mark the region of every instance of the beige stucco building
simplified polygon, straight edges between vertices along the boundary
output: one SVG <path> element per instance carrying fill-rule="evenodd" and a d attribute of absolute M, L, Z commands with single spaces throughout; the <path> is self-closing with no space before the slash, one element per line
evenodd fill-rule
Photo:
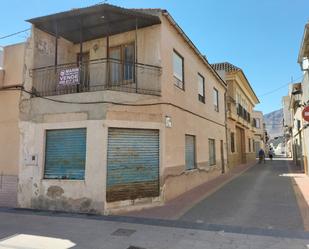
<path fill-rule="evenodd" d="M 172 18 L 167 11 L 157 9 L 147 10 L 131 10 L 104 4 L 29 20 L 32 24 L 32 32 L 26 50 L 26 70 L 24 88 L 33 94 L 23 93 L 20 105 L 20 126 L 21 140 L 18 202 L 20 207 L 37 208 L 85 212 L 106 213 L 158 204 L 175 197 L 197 186 L 218 176 L 227 170 L 225 107 L 226 84 L 211 66 Z"/>
<path fill-rule="evenodd" d="M 289 109 L 291 113 L 292 118 L 291 123 L 292 123 L 291 128 L 287 130 L 290 133 L 292 145 L 292 149 L 293 159 L 296 165 L 302 170 L 304 170 L 304 162 L 305 164 L 304 157 L 304 123 L 302 117 L 302 91 L 303 93 L 302 87 L 302 83 L 295 83 L 290 85 L 289 90 Z"/>
<path fill-rule="evenodd" d="M 227 94 L 227 122 L 228 132 L 227 130 L 228 138 L 228 164 L 231 168 L 241 164 L 250 163 L 255 161 L 255 152 L 254 148 L 255 128 L 252 124 L 252 114 L 254 106 L 259 103 L 259 101 L 244 73 L 241 69 L 230 63 L 226 62 L 213 64 L 211 65 L 226 82 L 228 87 Z"/>
<path fill-rule="evenodd" d="M 285 155 L 288 157 L 292 157 L 293 149 L 292 145 L 293 145 L 292 133 L 293 123 L 293 118 L 295 118 L 291 115 L 293 114 L 290 108 L 290 97 L 289 95 L 287 96 L 283 96 L 282 99 L 283 119 L 283 131 L 284 135 L 285 151 Z"/>
<path fill-rule="evenodd" d="M 304 170 L 306 174 L 309 174 L 308 157 L 309 159 L 309 122 L 304 119 L 303 114 L 304 108 L 308 108 L 309 102 L 309 74 L 308 76 L 309 68 L 309 23 L 306 23 L 304 30 L 303 39 L 302 39 L 298 57 L 298 62 L 303 72 L 303 78 L 301 82 L 292 85 L 292 89 L 289 94 L 291 101 L 290 108 L 291 108 L 294 120 L 292 131 L 293 143 L 293 157 L 295 162 Z"/>
<path fill-rule="evenodd" d="M 259 151 L 261 149 L 263 149 L 265 152 L 267 140 L 268 139 L 267 132 L 265 128 L 265 126 L 263 112 L 259 111 L 253 111 L 252 114 L 252 123 L 253 131 L 254 135 L 253 142 L 254 147 L 253 148 L 257 156 Z"/>
<path fill-rule="evenodd" d="M 19 130 L 18 126 L 19 114 L 20 87 L 23 83 L 24 61 L 25 44 L 23 43 L 3 47 L 3 66 L 0 70 L 0 149 L 0 206 L 16 206 L 17 200 L 17 184 L 19 157 Z"/>

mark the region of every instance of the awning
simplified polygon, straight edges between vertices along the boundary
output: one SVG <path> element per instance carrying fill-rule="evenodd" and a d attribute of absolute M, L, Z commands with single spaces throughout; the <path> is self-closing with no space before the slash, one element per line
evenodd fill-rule
<path fill-rule="evenodd" d="M 33 24 L 37 28 L 55 36 L 58 30 L 58 35 L 74 43 L 79 43 L 82 38 L 82 41 L 87 41 L 95 39 L 129 31 L 136 29 L 136 25 L 141 28 L 161 23 L 159 16 L 148 14 L 134 10 L 122 8 L 107 4 L 100 4 L 89 7 L 76 9 L 68 11 L 31 19 L 27 21 Z M 82 31 L 82 36 L 81 35 L 81 29 Z"/>

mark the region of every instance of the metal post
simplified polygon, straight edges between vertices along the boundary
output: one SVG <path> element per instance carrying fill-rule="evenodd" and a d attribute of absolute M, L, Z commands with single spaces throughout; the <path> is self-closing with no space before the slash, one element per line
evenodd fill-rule
<path fill-rule="evenodd" d="M 107 59 L 106 70 L 106 81 L 107 89 L 110 85 L 110 62 L 109 57 L 110 59 L 109 43 L 109 34 L 107 34 L 106 41 L 106 55 Z"/>
<path fill-rule="evenodd" d="M 135 60 L 134 67 L 135 73 L 134 77 L 135 76 L 136 92 L 137 94 L 138 90 L 138 81 L 137 72 L 138 74 L 137 67 L 138 60 L 137 56 L 138 58 L 137 47 L 137 41 L 138 35 L 137 37 L 138 25 L 138 20 L 136 17 L 135 22 Z"/>
<path fill-rule="evenodd" d="M 55 60 L 54 65 L 55 63 L 55 69 L 56 69 L 58 62 L 58 24 L 56 21 L 55 26 Z"/>
<path fill-rule="evenodd" d="M 77 86 L 77 92 L 80 92 L 80 87 L 83 83 L 82 75 L 83 67 L 82 69 L 83 64 L 82 66 L 83 49 L 83 22 L 81 18 L 80 23 L 80 49 L 78 61 L 79 71 L 79 75 L 80 79 L 79 80 L 80 84 L 78 85 Z"/>

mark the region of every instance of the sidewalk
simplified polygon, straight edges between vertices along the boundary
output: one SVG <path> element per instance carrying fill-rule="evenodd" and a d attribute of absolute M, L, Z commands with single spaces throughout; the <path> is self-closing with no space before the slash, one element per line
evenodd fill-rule
<path fill-rule="evenodd" d="M 232 169 L 228 172 L 191 190 L 181 195 L 176 198 L 165 203 L 161 206 L 150 208 L 146 208 L 138 211 L 124 212 L 118 214 L 126 216 L 146 218 L 157 219 L 161 219 L 176 220 L 198 203 L 204 199 L 208 196 L 215 192 L 226 184 L 234 179 L 256 164 L 255 162 L 250 164 L 243 164 L 236 167 Z"/>
<path fill-rule="evenodd" d="M 294 189 L 297 199 L 299 207 L 304 223 L 304 227 L 305 231 L 309 231 L 309 176 L 298 170 L 295 165 L 293 161 L 289 161 L 289 165 L 290 171 L 291 172 L 290 176 L 293 182 L 293 185 Z"/>

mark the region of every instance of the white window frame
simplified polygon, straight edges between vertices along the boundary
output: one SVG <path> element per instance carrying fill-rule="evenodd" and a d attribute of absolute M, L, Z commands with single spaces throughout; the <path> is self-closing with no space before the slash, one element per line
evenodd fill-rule
<path fill-rule="evenodd" d="M 198 100 L 203 103 L 205 103 L 205 79 L 199 72 L 198 74 Z M 200 83 L 202 83 L 202 86 L 200 86 Z M 201 88 L 203 89 L 200 89 Z"/>
<path fill-rule="evenodd" d="M 209 153 L 209 166 L 213 166 L 216 165 L 216 143 L 215 139 L 210 138 L 208 139 Z M 213 146 L 213 150 L 212 150 L 211 146 Z M 212 154 L 213 151 L 213 155 Z"/>
<path fill-rule="evenodd" d="M 184 90 L 184 57 L 174 49 L 173 52 L 173 58 L 172 56 L 173 62 L 173 75 L 176 80 L 174 84 L 178 87 Z M 177 67 L 179 66 L 178 63 L 182 64 L 181 65 L 181 72 L 178 72 L 178 71 Z"/>
<path fill-rule="evenodd" d="M 215 88 L 213 88 L 213 98 L 214 110 L 217 112 L 219 112 L 219 91 Z"/>

